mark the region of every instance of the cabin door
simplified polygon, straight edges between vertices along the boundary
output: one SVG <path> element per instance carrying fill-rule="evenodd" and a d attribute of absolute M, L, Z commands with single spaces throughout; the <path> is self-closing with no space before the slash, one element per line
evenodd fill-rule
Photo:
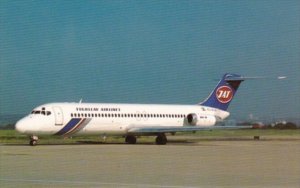
<path fill-rule="evenodd" d="M 63 125 L 63 113 L 61 107 L 55 106 L 57 107 L 53 107 L 54 112 L 55 116 L 55 125 L 59 125 L 57 126 L 62 125 Z"/>

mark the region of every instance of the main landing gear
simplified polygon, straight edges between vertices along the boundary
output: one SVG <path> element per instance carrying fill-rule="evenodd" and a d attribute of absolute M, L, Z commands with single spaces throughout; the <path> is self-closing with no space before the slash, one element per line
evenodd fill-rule
<path fill-rule="evenodd" d="M 136 144 L 136 137 L 132 135 L 127 135 L 125 138 L 125 142 L 128 144 Z"/>
<path fill-rule="evenodd" d="M 167 138 L 165 134 L 163 133 L 161 133 L 157 135 L 155 142 L 158 145 L 165 145 L 167 142 Z M 136 144 L 137 140 L 135 136 L 131 135 L 127 135 L 125 138 L 125 142 L 128 144 Z"/>
<path fill-rule="evenodd" d="M 38 136 L 30 136 L 30 140 L 29 145 L 34 146 L 38 145 L 37 144 L 38 138 Z"/>
<path fill-rule="evenodd" d="M 167 138 L 164 133 L 160 133 L 162 134 L 158 134 L 158 136 L 156 138 L 156 144 L 159 145 L 165 145 L 167 142 Z"/>

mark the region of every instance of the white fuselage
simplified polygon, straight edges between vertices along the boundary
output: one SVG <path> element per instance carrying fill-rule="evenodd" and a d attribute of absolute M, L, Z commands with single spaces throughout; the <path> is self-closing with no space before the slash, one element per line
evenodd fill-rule
<path fill-rule="evenodd" d="M 30 135 L 64 135 L 62 136 L 75 135 L 126 135 L 129 128 L 136 126 L 142 127 L 163 126 L 187 126 L 191 125 L 187 120 L 187 115 L 192 114 L 197 117 L 197 122 L 193 126 L 213 126 L 217 121 L 225 119 L 229 116 L 229 112 L 214 108 L 198 105 L 167 105 L 145 104 L 116 104 L 94 103 L 51 103 L 49 104 L 41 105 L 33 110 L 32 113 L 17 122 L 16 129 L 20 132 Z"/>

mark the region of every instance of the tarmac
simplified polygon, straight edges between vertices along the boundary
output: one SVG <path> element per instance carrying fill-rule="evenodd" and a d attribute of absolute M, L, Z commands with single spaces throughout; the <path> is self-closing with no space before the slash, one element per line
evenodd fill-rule
<path fill-rule="evenodd" d="M 25 145 L 0 145 L 0 187 L 144 187 L 160 187 L 171 188 L 196 187 L 300 187 L 300 141 L 253 141 L 237 141 L 206 141 L 194 143 L 170 143 L 162 146 L 147 144 L 128 145 L 124 144 L 83 144 L 61 145 L 40 145 L 33 147 Z"/>

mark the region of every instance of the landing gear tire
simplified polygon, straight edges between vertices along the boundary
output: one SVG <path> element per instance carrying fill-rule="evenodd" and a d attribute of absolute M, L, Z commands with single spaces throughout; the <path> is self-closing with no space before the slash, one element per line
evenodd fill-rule
<path fill-rule="evenodd" d="M 38 138 L 37 136 L 30 136 L 30 140 L 29 145 L 34 146 L 38 145 L 37 144 Z"/>
<path fill-rule="evenodd" d="M 127 144 L 136 144 L 136 137 L 131 135 L 127 135 L 129 136 L 126 136 L 125 141 Z"/>
<path fill-rule="evenodd" d="M 28 143 L 32 146 L 36 146 L 37 145 L 37 141 L 35 140 L 30 140 L 30 143 Z"/>
<path fill-rule="evenodd" d="M 159 145 L 165 145 L 167 142 L 167 136 L 166 138 L 165 134 L 159 134 L 156 138 L 156 144 Z"/>

